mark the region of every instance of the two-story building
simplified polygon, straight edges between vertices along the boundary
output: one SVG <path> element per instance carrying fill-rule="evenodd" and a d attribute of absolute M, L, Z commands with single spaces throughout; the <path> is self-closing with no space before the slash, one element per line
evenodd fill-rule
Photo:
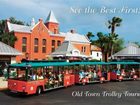
<path fill-rule="evenodd" d="M 36 24 L 33 18 L 33 21 L 32 19 L 31 26 L 19 25 L 10 23 L 9 19 L 7 22 L 7 29 L 10 33 L 10 31 L 14 31 L 14 35 L 17 37 L 17 41 L 16 41 L 14 46 L 15 48 L 16 49 L 22 52 L 23 54 L 22 56 L 18 56 L 17 55 L 16 60 L 19 61 L 23 59 L 38 60 L 43 60 L 47 59 L 48 56 L 52 54 L 51 53 L 55 51 L 55 49 L 59 46 L 65 41 L 71 41 L 78 50 L 82 52 L 88 56 L 90 55 L 90 43 L 86 37 L 86 36 L 78 34 L 74 32 L 69 32 L 65 33 L 59 32 L 59 23 L 55 16 L 54 17 L 54 13 L 51 11 L 48 16 L 45 22 L 44 23 L 42 19 L 40 19 Z"/>

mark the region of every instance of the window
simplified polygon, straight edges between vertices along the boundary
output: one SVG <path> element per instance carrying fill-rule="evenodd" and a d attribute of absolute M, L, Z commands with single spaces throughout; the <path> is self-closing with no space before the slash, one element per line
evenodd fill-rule
<path fill-rule="evenodd" d="M 55 40 L 52 40 L 52 46 L 55 46 Z"/>
<path fill-rule="evenodd" d="M 86 52 L 86 47 L 84 45 L 81 50 L 81 52 Z"/>
<path fill-rule="evenodd" d="M 99 55 L 99 53 L 97 53 L 97 58 Z"/>
<path fill-rule="evenodd" d="M 42 42 L 42 53 L 46 53 L 46 39 L 43 39 Z"/>
<path fill-rule="evenodd" d="M 52 40 L 52 52 L 56 51 L 55 50 L 55 40 Z"/>
<path fill-rule="evenodd" d="M 54 34 L 57 34 L 57 29 L 54 29 Z"/>
<path fill-rule="evenodd" d="M 26 52 L 27 50 L 27 39 L 28 38 L 24 37 L 22 39 L 22 52 Z"/>
<path fill-rule="evenodd" d="M 81 52 L 83 52 L 83 46 L 81 49 Z"/>
<path fill-rule="evenodd" d="M 60 46 L 61 45 L 61 41 L 57 41 L 57 46 Z"/>
<path fill-rule="evenodd" d="M 38 38 L 35 38 L 34 41 L 34 52 L 37 53 L 38 53 Z"/>
<path fill-rule="evenodd" d="M 52 46 L 52 52 L 56 51 L 55 50 L 54 46 L 53 48 Z"/>
<path fill-rule="evenodd" d="M 86 47 L 84 47 L 84 51 L 82 52 L 86 52 Z"/>

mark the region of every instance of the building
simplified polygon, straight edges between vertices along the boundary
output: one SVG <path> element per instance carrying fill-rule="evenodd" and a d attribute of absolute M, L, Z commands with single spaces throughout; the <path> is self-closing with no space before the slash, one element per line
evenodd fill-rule
<path fill-rule="evenodd" d="M 58 47 L 55 52 L 54 52 L 50 55 L 55 58 L 58 58 L 61 59 L 59 58 L 64 59 L 75 60 L 84 59 L 85 57 L 85 59 L 89 57 L 87 56 L 81 52 L 76 48 L 74 44 L 73 45 L 71 41 L 64 41 L 61 46 Z"/>
<path fill-rule="evenodd" d="M 110 58 L 118 60 L 131 60 L 140 61 L 140 49 L 137 45 L 133 43 L 129 43 L 125 48 L 118 52 L 112 55 L 112 57 L 110 57 Z"/>
<path fill-rule="evenodd" d="M 78 33 L 74 30 L 72 30 L 74 29 L 70 30 L 70 32 L 64 33 L 61 32 L 60 34 L 64 36 L 65 36 L 65 40 L 63 41 L 70 41 L 71 43 L 72 44 L 79 50 L 81 54 L 88 56 L 90 56 L 90 42 L 88 38 L 84 35 L 82 35 Z"/>
<path fill-rule="evenodd" d="M 6 63 L 9 64 L 16 63 L 16 56 L 21 55 L 22 55 L 22 53 L 13 48 L 12 47 L 1 42 L 0 43 L 0 61 L 1 65 L 2 63 Z"/>
<path fill-rule="evenodd" d="M 71 41 L 75 46 L 78 50 L 83 52 L 87 55 L 90 55 L 90 44 L 87 38 L 84 36 L 78 34 L 73 31 L 72 31 L 65 33 L 59 32 L 59 23 L 57 19 L 55 17 L 53 12 L 51 11 L 48 16 L 45 22 L 44 23 L 42 19 L 40 19 L 36 24 L 34 19 L 32 19 L 31 26 L 19 25 L 10 23 L 10 21 L 7 21 L 7 30 L 10 31 L 14 31 L 14 33 L 18 40 L 16 42 L 14 48 L 22 52 L 23 54 L 22 56 L 18 56 L 17 55 L 16 60 L 19 61 L 23 59 L 38 60 L 44 60 L 48 58 L 51 54 L 53 52 L 65 41 L 67 41 L 71 40 Z M 77 40 L 79 36 L 80 40 Z"/>
<path fill-rule="evenodd" d="M 95 45 L 91 45 L 91 58 L 97 60 L 102 60 L 102 55 L 101 48 L 99 48 L 99 47 Z"/>
<path fill-rule="evenodd" d="M 6 67 L 8 63 L 9 64 L 16 63 L 16 56 L 21 55 L 22 55 L 22 53 L 13 48 L 12 47 L 5 44 L 1 42 L 0 43 L 0 76 L 2 72 L 1 69 L 2 71 L 5 67 L 5 65 Z"/>

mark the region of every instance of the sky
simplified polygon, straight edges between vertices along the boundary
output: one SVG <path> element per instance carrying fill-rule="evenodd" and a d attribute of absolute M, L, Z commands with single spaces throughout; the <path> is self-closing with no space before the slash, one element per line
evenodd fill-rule
<path fill-rule="evenodd" d="M 30 23 L 33 17 L 34 19 L 35 17 L 35 22 L 37 23 L 39 18 L 43 18 L 44 23 L 48 15 L 51 10 L 53 11 L 56 17 L 59 22 L 61 32 L 67 32 L 72 29 L 76 30 L 76 32 L 84 35 L 88 33 L 89 32 L 91 32 L 96 35 L 98 31 L 99 32 L 102 32 L 106 34 L 110 32 L 111 31 L 107 28 L 108 24 L 107 25 L 108 20 L 111 20 L 114 16 L 122 18 L 122 22 L 121 26 L 116 28 L 116 33 L 119 34 L 119 37 L 124 39 L 126 43 L 129 42 L 136 42 L 134 41 L 140 42 L 140 0 L 0 0 L 0 20 L 3 19 L 7 19 L 10 17 L 14 17 L 18 20 L 24 21 L 26 23 Z"/>

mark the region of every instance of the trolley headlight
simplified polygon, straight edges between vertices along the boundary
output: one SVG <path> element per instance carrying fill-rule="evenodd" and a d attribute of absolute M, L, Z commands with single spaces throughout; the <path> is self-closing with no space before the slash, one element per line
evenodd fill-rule
<path fill-rule="evenodd" d="M 14 83 L 14 86 L 18 85 L 16 84 L 18 83 Z"/>
<path fill-rule="evenodd" d="M 30 88 L 31 91 L 34 89 L 32 85 Z"/>
<path fill-rule="evenodd" d="M 67 85 L 69 85 L 69 82 L 67 82 Z"/>
<path fill-rule="evenodd" d="M 102 76 L 101 81 L 104 81 L 104 78 Z"/>
<path fill-rule="evenodd" d="M 133 78 L 136 79 L 137 77 L 137 75 L 134 75 Z"/>
<path fill-rule="evenodd" d="M 123 79 L 121 75 L 119 78 L 120 80 Z"/>
<path fill-rule="evenodd" d="M 86 82 L 85 78 L 83 81 Z"/>

